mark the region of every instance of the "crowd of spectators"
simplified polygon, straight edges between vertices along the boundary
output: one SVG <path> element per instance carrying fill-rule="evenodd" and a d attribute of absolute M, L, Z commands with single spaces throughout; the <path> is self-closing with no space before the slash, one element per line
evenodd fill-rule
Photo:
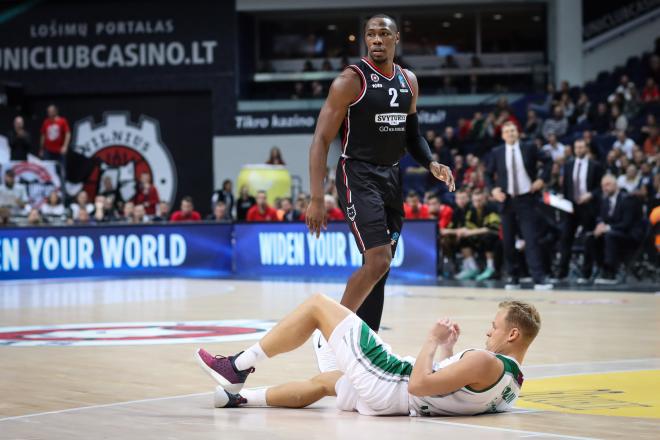
<path fill-rule="evenodd" d="M 660 59 L 656 53 L 645 58 L 644 77 L 635 83 L 625 71 L 619 74 L 617 84 L 605 93 L 591 93 L 588 87 L 573 87 L 565 81 L 557 89 L 550 83 L 544 96 L 515 109 L 502 97 L 490 111 L 477 111 L 471 117 L 459 119 L 456 124 L 427 130 L 425 136 L 436 160 L 451 167 L 458 189 L 453 193 L 407 156 L 400 164 L 406 198 L 405 219 L 437 219 L 440 233 L 441 270 L 445 276 L 465 280 L 485 281 L 498 275 L 501 264 L 501 220 L 488 184 L 487 171 L 491 150 L 502 142 L 502 126 L 512 122 L 518 129 L 522 142 L 533 143 L 552 163 L 550 176 L 545 183 L 545 190 L 566 196 L 565 188 L 567 164 L 582 157 L 576 154 L 576 142 L 584 142 L 588 158 L 596 162 L 611 179 L 603 179 L 603 187 L 588 194 L 603 203 L 622 193 L 635 200 L 641 208 L 632 214 L 635 222 L 643 222 L 660 203 L 660 130 L 658 126 Z M 101 189 L 93 199 L 82 189 L 67 206 L 59 190 L 54 190 L 38 208 L 29 206 L 24 188 L 17 184 L 12 171 L 6 170 L 0 190 L 0 223 L 7 223 L 12 214 L 22 213 L 29 225 L 49 223 L 81 224 L 203 221 L 190 196 L 183 197 L 178 211 L 171 212 L 168 202 L 161 200 L 148 172 L 140 175 L 134 199 L 122 202 L 115 199 L 115 188 Z M 232 180 L 225 180 L 221 188 L 213 193 L 210 215 L 204 220 L 221 222 L 244 221 L 303 221 L 310 196 L 304 193 L 278 199 L 270 206 L 267 193 L 242 186 L 235 194 Z M 52 105 L 42 126 L 38 155 L 61 162 L 66 154 L 70 138 L 68 123 Z M 566 214 L 553 208 L 544 212 L 543 240 L 549 274 L 556 267 Z M 23 160 L 34 149 L 22 119 L 17 117 L 9 137 L 12 160 Z M 332 170 L 327 171 L 325 204 L 329 220 L 343 220 L 343 212 L 338 206 Z M 599 213 L 598 225 L 589 231 L 577 231 L 597 238 L 610 232 Z M 265 163 L 285 166 L 281 151 L 274 147 Z M 524 242 L 520 239 L 515 248 L 524 250 Z"/>

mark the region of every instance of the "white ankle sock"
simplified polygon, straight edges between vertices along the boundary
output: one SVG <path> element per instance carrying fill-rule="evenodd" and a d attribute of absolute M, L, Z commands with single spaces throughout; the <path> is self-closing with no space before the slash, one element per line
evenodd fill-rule
<path fill-rule="evenodd" d="M 247 404 L 241 406 L 254 406 L 261 407 L 268 406 L 266 399 L 266 394 L 268 387 L 264 387 L 260 388 L 243 389 L 239 394 L 247 400 Z"/>
<path fill-rule="evenodd" d="M 487 259 L 487 268 L 494 270 L 494 260 L 492 259 Z"/>
<path fill-rule="evenodd" d="M 237 369 L 240 371 L 248 369 L 254 366 L 258 362 L 267 359 L 268 357 L 264 352 L 259 343 L 255 343 L 255 344 L 246 350 L 235 359 L 234 363 Z"/>

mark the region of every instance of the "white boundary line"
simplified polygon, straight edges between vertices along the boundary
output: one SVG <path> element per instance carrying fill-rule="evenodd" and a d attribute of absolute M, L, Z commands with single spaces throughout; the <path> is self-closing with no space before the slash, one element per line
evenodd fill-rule
<path fill-rule="evenodd" d="M 426 423 L 430 423 L 446 425 L 458 427 L 474 429 L 474 428 L 492 431 L 525 434 L 528 436 L 542 436 L 554 438 L 558 438 L 576 440 L 593 440 L 596 438 L 590 437 L 583 437 L 550 433 L 535 431 L 531 431 L 494 427 L 453 422 L 425 419 L 418 419 L 419 422 Z"/>
<path fill-rule="evenodd" d="M 153 398 L 134 400 L 107 404 L 93 405 L 52 411 L 15 416 L 8 417 L 0 419 L 0 422 L 29 418 L 39 416 L 72 412 L 83 410 L 95 409 L 102 408 L 148 402 L 160 401 L 200 396 L 213 394 L 213 392 L 203 392 L 201 393 L 197 393 L 173 396 Z"/>

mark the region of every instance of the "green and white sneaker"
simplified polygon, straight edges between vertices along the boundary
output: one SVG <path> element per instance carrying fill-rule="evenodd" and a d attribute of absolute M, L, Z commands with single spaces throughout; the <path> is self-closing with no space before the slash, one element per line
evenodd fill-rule
<path fill-rule="evenodd" d="M 493 268 L 488 267 L 474 279 L 477 281 L 484 281 L 489 279 L 494 275 L 495 271 Z"/>
<path fill-rule="evenodd" d="M 464 269 L 456 275 L 455 279 L 458 280 L 462 281 L 466 280 L 470 280 L 477 276 L 479 272 L 475 269 Z"/>

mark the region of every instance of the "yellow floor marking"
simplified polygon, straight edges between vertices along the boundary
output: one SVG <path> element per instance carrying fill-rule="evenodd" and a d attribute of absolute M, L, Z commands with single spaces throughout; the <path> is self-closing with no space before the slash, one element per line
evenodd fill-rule
<path fill-rule="evenodd" d="M 660 418 L 660 370 L 651 370 L 568 376 L 525 380 L 520 398 L 515 406 L 519 407 L 578 414 L 652 418 Z"/>

